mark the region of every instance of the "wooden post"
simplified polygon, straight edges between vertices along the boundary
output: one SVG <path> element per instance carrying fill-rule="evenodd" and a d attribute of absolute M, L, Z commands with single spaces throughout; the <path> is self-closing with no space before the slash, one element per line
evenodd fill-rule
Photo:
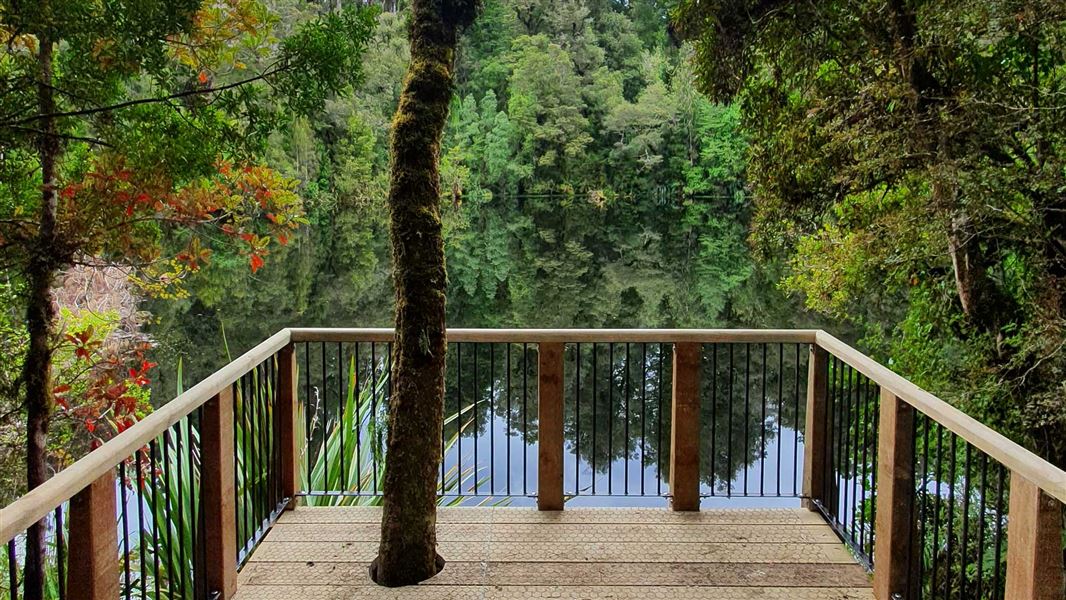
<path fill-rule="evenodd" d="M 803 506 L 811 510 L 815 510 L 815 501 L 824 502 L 828 438 L 829 432 L 827 428 L 827 378 L 828 352 L 819 346 L 812 344 L 809 361 L 808 388 L 804 442 Z"/>
<path fill-rule="evenodd" d="M 1063 565 L 1063 553 L 1061 543 L 1062 521 L 1061 507 L 1057 500 L 1046 494 L 1037 486 L 1015 471 L 1011 475 L 1008 521 L 1006 590 L 1005 597 L 1011 600 L 1063 600 L 1064 596 Z"/>
<path fill-rule="evenodd" d="M 205 525 L 206 581 L 208 592 L 218 592 L 221 600 L 229 600 L 236 593 L 237 585 L 236 522 L 234 458 L 234 398 L 232 386 L 228 386 L 205 403 L 201 431 L 202 455 L 202 479 Z"/>
<path fill-rule="evenodd" d="M 539 510 L 563 510 L 563 492 L 563 343 L 557 342 L 539 343 L 538 358 L 538 403 L 539 425 L 538 454 L 538 489 L 537 504 Z"/>
<path fill-rule="evenodd" d="M 690 342 L 674 343 L 673 362 L 671 446 L 670 453 L 670 479 L 671 509 L 677 511 L 698 511 L 700 502 L 699 491 L 699 478 L 700 460 L 699 451 L 700 405 L 699 391 L 700 385 L 700 364 L 701 344 Z"/>
<path fill-rule="evenodd" d="M 68 600 L 113 600 L 119 597 L 120 566 L 116 520 L 116 486 L 114 470 L 109 471 L 73 497 L 70 502 L 69 545 L 67 581 Z"/>
<path fill-rule="evenodd" d="M 910 543 L 916 539 L 916 525 L 913 515 L 915 484 L 913 472 L 915 410 L 891 392 L 881 388 L 878 445 L 878 473 L 876 503 L 875 539 L 877 560 L 873 582 L 875 598 L 879 600 L 912 600 L 915 596 L 915 582 L 911 580 L 916 571 L 919 548 L 911 548 Z"/>
<path fill-rule="evenodd" d="M 291 499 L 285 508 L 290 510 L 297 505 L 298 480 L 302 434 L 299 424 L 299 412 L 297 390 L 297 372 L 295 346 L 291 343 L 281 349 L 277 355 L 279 381 L 277 411 L 277 425 L 280 442 L 281 471 L 280 476 L 282 497 Z M 340 365 L 341 372 L 346 373 L 344 365 Z"/>

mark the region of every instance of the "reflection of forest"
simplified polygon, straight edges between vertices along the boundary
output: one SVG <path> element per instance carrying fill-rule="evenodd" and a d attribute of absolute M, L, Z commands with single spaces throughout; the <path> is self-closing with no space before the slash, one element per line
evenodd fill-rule
<path fill-rule="evenodd" d="M 672 345 L 652 343 L 577 343 L 565 346 L 564 427 L 570 492 L 585 494 L 656 494 L 667 488 L 671 422 Z M 701 481 L 706 495 L 795 496 L 800 490 L 802 430 L 806 401 L 807 348 L 799 344 L 704 344 L 701 379 Z M 445 415 L 463 414 L 445 426 L 444 437 L 448 440 L 463 428 L 452 457 L 466 467 L 478 466 L 488 474 L 522 470 L 522 455 L 532 451 L 537 439 L 537 344 L 452 343 L 449 348 L 445 398 Z M 369 382 L 386 377 L 387 343 L 311 343 L 299 348 L 301 398 L 310 398 L 318 422 L 332 422 L 356 380 L 366 400 L 380 407 L 381 423 L 387 406 L 387 391 L 367 395 Z M 348 373 L 342 382 L 338 375 L 341 364 Z M 313 446 L 321 440 L 314 434 Z M 379 422 L 371 428 L 380 432 Z"/>

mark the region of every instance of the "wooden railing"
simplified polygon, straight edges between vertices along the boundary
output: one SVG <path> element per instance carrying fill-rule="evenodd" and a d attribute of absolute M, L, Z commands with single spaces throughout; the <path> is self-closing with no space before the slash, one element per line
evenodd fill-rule
<path fill-rule="evenodd" d="M 511 437 L 512 398 L 522 409 L 524 443 L 536 443 L 536 482 L 523 488 L 541 510 L 562 510 L 567 499 L 584 491 L 578 479 L 568 488 L 563 473 L 580 465 L 582 442 L 605 416 L 582 420 L 583 368 L 595 370 L 597 348 L 609 350 L 609 394 L 625 389 L 625 426 L 640 424 L 639 452 L 624 439 L 625 494 L 629 494 L 630 454 L 636 454 L 642 495 L 645 469 L 655 470 L 669 453 L 658 477 L 672 510 L 698 510 L 704 496 L 733 493 L 733 462 L 716 474 L 716 464 L 739 435 L 763 435 L 757 457 L 766 460 L 767 397 L 776 398 L 778 424 L 795 400 L 795 461 L 802 452 L 802 502 L 821 513 L 873 574 L 877 599 L 940 597 L 1062 600 L 1062 503 L 1066 501 L 1066 473 L 928 393 L 822 330 L 499 330 L 454 329 L 448 331 L 449 344 L 470 344 L 477 388 L 480 343 L 489 357 L 488 415 L 507 407 L 507 438 Z M 358 465 L 344 466 L 338 489 L 312 489 L 312 455 L 333 452 L 359 457 L 363 419 L 338 430 L 338 417 L 359 408 L 360 385 L 371 385 L 371 402 L 387 402 L 390 329 L 283 329 L 0 512 L 0 536 L 7 546 L 8 594 L 14 599 L 24 557 L 15 544 L 36 526 L 51 531 L 50 561 L 58 576 L 52 595 L 79 599 L 231 597 L 236 590 L 236 571 L 283 509 L 324 495 L 343 499 L 367 494 Z M 327 363 L 336 364 L 334 426 L 340 438 L 332 442 L 324 425 L 314 433 L 309 425 L 326 402 Z M 790 496 L 782 480 L 779 438 L 776 486 L 764 494 L 765 462 L 760 466 L 757 496 Z M 644 427 L 667 429 L 669 442 L 647 459 Z M 742 434 L 734 434 L 733 390 L 746 385 L 743 400 Z M 322 382 L 312 395 L 311 344 L 320 346 Z M 648 409 L 647 390 L 663 390 L 669 380 L 669 406 Z M 762 372 L 758 391 L 748 379 L 753 349 Z M 510 475 L 504 483 L 489 482 L 490 495 L 512 495 Z M 640 390 L 640 417 L 630 418 L 631 383 Z M 464 406 L 458 389 L 458 440 L 463 438 Z M 729 393 L 728 432 L 717 404 Z M 796 392 L 791 398 L 784 384 L 787 358 Z M 517 395 L 511 382 L 529 374 L 533 380 Z M 476 415 L 482 393 L 475 390 L 472 415 Z M 710 466 L 701 470 L 701 441 Z M 195 490 L 195 498 L 180 498 L 182 489 Z M 502 397 L 491 386 L 507 381 Z M 604 434 L 592 431 L 592 449 Z M 513 467 L 509 443 L 505 470 Z M 474 459 L 475 494 L 479 465 Z M 534 402 L 535 416 L 523 411 Z M 798 402 L 801 383 L 807 399 Z M 616 344 L 625 357 L 616 361 Z M 442 469 L 441 494 L 447 490 Z"/>

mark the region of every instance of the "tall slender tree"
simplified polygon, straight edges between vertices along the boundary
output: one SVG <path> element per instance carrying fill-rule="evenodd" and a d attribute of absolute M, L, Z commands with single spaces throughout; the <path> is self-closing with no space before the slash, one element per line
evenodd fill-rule
<path fill-rule="evenodd" d="M 392 360 L 393 395 L 390 404 L 387 446 L 388 457 L 383 480 L 384 507 L 379 555 L 370 568 L 377 583 L 392 587 L 414 584 L 434 576 L 444 564 L 436 551 L 436 476 L 440 459 L 446 344 L 445 319 L 446 279 L 440 205 L 440 144 L 453 94 L 455 56 L 459 33 L 473 22 L 480 8 L 480 0 L 414 0 L 411 5 L 409 37 L 411 58 L 392 128 L 389 203 L 396 290 L 395 339 Z"/>

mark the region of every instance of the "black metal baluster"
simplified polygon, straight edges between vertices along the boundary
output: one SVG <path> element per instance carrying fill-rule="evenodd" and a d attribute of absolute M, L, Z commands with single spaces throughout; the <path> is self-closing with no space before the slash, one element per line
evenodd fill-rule
<path fill-rule="evenodd" d="M 955 492 L 957 476 L 957 437 L 954 433 L 950 433 L 949 442 L 950 452 L 947 513 L 945 518 L 947 519 L 945 569 L 945 598 L 950 598 L 953 575 L 951 567 L 953 559 L 954 540 L 955 502 Z"/>
<path fill-rule="evenodd" d="M 509 497 L 511 494 L 511 476 L 512 472 L 511 451 L 511 412 L 512 408 L 511 395 L 511 367 L 512 363 L 511 358 L 511 343 L 507 342 L 505 348 L 505 359 L 507 364 L 505 372 L 506 402 L 506 431 L 507 443 L 506 460 L 507 482 L 506 492 Z M 575 440 L 575 450 L 578 444 Z"/>
<path fill-rule="evenodd" d="M 993 589 L 993 598 L 999 599 L 1003 595 L 1003 590 L 1000 576 L 1001 566 L 1003 536 L 1004 494 L 1006 486 L 1006 480 L 1005 476 L 1006 470 L 1002 464 L 997 463 L 998 471 L 998 486 L 996 507 L 995 514 L 996 521 L 995 526 L 994 556 Z"/>
<path fill-rule="evenodd" d="M 732 461 L 733 437 L 733 421 L 734 407 L 733 403 L 734 389 L 734 350 L 735 344 L 731 343 L 728 345 L 729 351 L 729 357 L 728 380 L 729 389 L 728 398 L 728 421 L 727 450 L 727 497 L 732 497 L 732 485 L 734 469 Z"/>
<path fill-rule="evenodd" d="M 646 456 L 646 428 L 647 414 L 646 410 L 647 374 L 647 343 L 642 341 L 641 346 L 641 440 L 640 469 L 641 495 L 645 495 L 645 478 Z"/>
<path fill-rule="evenodd" d="M 865 377 L 853 370 L 856 377 L 852 398 L 853 407 L 852 411 L 854 417 L 851 450 L 852 467 L 849 471 L 852 482 L 852 490 L 851 535 L 854 542 L 861 538 L 861 528 L 857 536 L 856 531 L 858 516 L 861 506 L 858 501 L 859 480 L 858 476 L 859 442 L 863 424 L 860 411 L 861 407 L 860 392 Z M 863 544 L 856 544 L 861 548 Z"/>
<path fill-rule="evenodd" d="M 985 550 L 985 524 L 987 512 L 987 484 L 988 458 L 986 454 L 981 452 L 981 461 L 980 482 L 979 486 L 980 494 L 979 516 L 977 524 L 978 528 L 976 571 L 976 593 L 974 597 L 978 600 L 983 599 L 983 580 L 984 562 L 983 558 Z"/>
<path fill-rule="evenodd" d="M 363 428 L 362 424 L 361 405 L 360 366 L 360 344 L 357 340 L 354 344 L 353 378 L 354 388 L 354 413 L 353 417 L 355 426 L 355 439 L 356 451 L 354 456 L 356 473 L 356 494 L 362 494 L 362 475 L 361 471 L 362 455 L 362 434 Z M 444 463 L 442 457 L 442 470 Z M 443 485 L 443 475 L 442 477 L 442 487 Z"/>
<path fill-rule="evenodd" d="M 305 491 L 309 493 L 317 490 L 311 489 L 312 485 L 312 468 L 311 464 L 312 432 L 311 426 L 312 422 L 317 419 L 317 410 L 312 406 L 311 387 L 310 350 L 310 342 L 304 342 L 304 374 L 305 392 L 304 396 L 305 418 L 305 458 L 307 489 Z"/>
<path fill-rule="evenodd" d="M 56 546 L 57 584 L 59 600 L 65 600 L 66 596 L 67 583 L 66 578 L 66 546 L 64 530 L 64 524 L 63 509 L 62 504 L 55 508 L 54 515 L 56 526 Z M 143 592 L 144 588 L 144 545 L 143 542 L 139 544 L 140 548 L 142 576 L 142 598 L 146 598 Z M 139 505 L 139 510 L 143 512 L 143 503 Z"/>
<path fill-rule="evenodd" d="M 746 455 L 750 446 L 750 437 L 749 430 L 751 418 L 750 415 L 750 367 L 751 343 L 745 343 L 745 364 L 744 387 L 744 415 L 742 428 L 743 432 L 743 451 Z M 748 496 L 749 464 L 745 455 L 744 463 L 743 486 L 743 495 Z"/>
<path fill-rule="evenodd" d="M 879 439 L 880 391 L 880 387 L 874 384 L 873 389 L 872 441 L 871 447 L 875 449 Z M 877 504 L 875 499 L 871 504 L 871 515 L 869 520 L 870 534 L 869 532 L 871 565 L 875 558 L 876 550 L 874 542 L 874 527 L 876 520 Z M 870 497 L 876 499 L 878 490 L 878 470 L 876 451 L 871 458 L 872 468 L 870 489 L 871 489 Z"/>
<path fill-rule="evenodd" d="M 799 491 L 798 484 L 799 478 L 798 461 L 799 433 L 801 430 L 799 405 L 800 407 L 800 374 L 801 344 L 796 343 L 796 366 L 794 386 L 794 402 L 793 457 L 793 496 L 799 496 Z"/>
<path fill-rule="evenodd" d="M 870 422 L 871 414 L 871 382 L 870 378 L 864 378 L 864 397 L 862 405 L 862 414 L 861 419 L 863 436 L 861 460 L 861 479 L 862 483 L 860 487 L 862 494 L 859 517 L 860 521 L 860 529 L 864 538 L 863 544 L 868 555 L 872 557 L 873 549 L 873 536 L 872 521 L 867 522 L 864 510 L 869 497 L 867 493 L 868 489 L 867 481 L 868 471 L 868 452 L 871 442 L 868 434 L 874 424 Z"/>
<path fill-rule="evenodd" d="M 624 447 L 623 455 L 624 475 L 624 495 L 629 496 L 629 470 L 630 470 L 628 449 L 629 433 L 629 403 L 631 390 L 630 381 L 630 343 L 626 342 L 625 346 L 624 375 L 625 379 L 624 384 L 624 433 L 623 437 Z"/>
<path fill-rule="evenodd" d="M 479 415 L 478 415 L 480 395 L 480 390 L 478 386 L 478 366 L 479 344 L 475 342 L 473 346 L 473 381 L 472 385 L 473 403 L 474 434 L 473 439 L 473 493 L 477 496 L 479 484 L 478 480 L 479 460 L 478 444 L 480 435 L 479 426 Z"/>
<path fill-rule="evenodd" d="M 939 572 L 940 536 L 941 479 L 943 456 L 943 426 L 938 422 L 936 435 L 937 447 L 934 481 L 935 485 L 933 524 L 932 573 L 932 581 L 931 594 L 936 595 Z"/>
<path fill-rule="evenodd" d="M 147 571 L 145 550 L 147 531 L 145 527 L 144 512 L 145 503 L 144 494 L 145 483 L 144 478 L 144 468 L 142 463 L 144 458 L 144 448 L 135 451 L 137 482 L 138 529 L 138 539 L 140 571 L 140 588 L 142 600 L 147 600 Z M 61 586 L 60 593 L 61 598 L 65 597 L 63 590 L 64 581 L 62 553 L 63 546 L 62 541 L 62 514 L 61 507 L 57 507 L 57 533 L 60 537 L 58 547 L 60 551 L 59 558 L 60 569 L 59 580 Z"/>
<path fill-rule="evenodd" d="M 495 400 L 495 370 L 494 343 L 489 342 L 489 403 L 488 407 L 489 411 L 489 416 L 488 423 L 490 442 L 490 494 L 495 494 L 495 462 L 494 457 L 495 451 L 494 432 L 495 428 L 494 424 L 495 414 L 494 410 Z"/>
<path fill-rule="evenodd" d="M 766 449 L 766 429 L 767 407 L 766 382 L 767 374 L 767 343 L 760 344 L 762 350 L 761 371 L 761 410 L 760 431 L 761 443 L 759 463 L 759 491 L 760 498 L 765 496 L 765 471 Z"/>
<path fill-rule="evenodd" d="M 923 441 L 923 453 L 921 478 L 919 486 L 920 492 L 920 505 L 918 523 L 920 532 L 919 537 L 919 581 L 918 592 L 919 599 L 924 596 L 926 565 L 924 554 L 925 541 L 927 537 L 928 509 L 928 480 L 930 453 L 930 419 L 919 412 L 918 417 L 922 419 Z"/>
<path fill-rule="evenodd" d="M 718 343 L 711 343 L 711 350 L 711 427 L 710 438 L 711 444 L 710 461 L 710 493 L 713 497 L 716 493 L 716 488 L 715 471 L 717 459 L 717 405 L 718 375 Z"/>
<path fill-rule="evenodd" d="M 337 390 L 338 412 L 336 419 L 338 424 L 340 443 L 340 448 L 339 452 L 340 458 L 340 491 L 343 493 L 347 491 L 347 472 L 345 434 L 345 421 L 344 417 L 346 400 L 344 396 L 344 388 L 347 377 L 347 370 L 344 361 L 343 347 L 342 342 L 337 342 L 338 369 L 337 376 L 338 381 Z"/>
<path fill-rule="evenodd" d="M 174 561 L 174 551 L 178 549 L 174 542 L 171 524 L 173 517 L 172 511 L 173 505 L 172 501 L 170 448 L 171 444 L 169 427 L 163 434 L 162 452 L 165 496 L 164 500 L 166 504 L 163 521 L 166 527 L 166 537 L 167 541 L 165 545 L 167 552 L 166 562 L 167 566 L 167 592 L 171 595 L 177 592 L 174 579 L 175 572 Z"/>
<path fill-rule="evenodd" d="M 189 550 L 186 546 L 184 513 L 185 513 L 184 485 L 185 457 L 186 445 L 185 434 L 181 423 L 187 422 L 187 418 L 177 421 L 175 434 L 177 470 L 177 497 L 178 519 L 180 577 L 180 587 L 182 596 L 187 597 L 188 554 Z"/>
<path fill-rule="evenodd" d="M 16 540 L 13 538 L 7 542 L 7 553 L 8 575 L 10 595 L 11 600 L 18 600 L 18 590 L 19 584 Z"/>
<path fill-rule="evenodd" d="M 776 425 L 776 444 L 777 448 L 776 469 L 777 473 L 776 490 L 776 495 L 780 498 L 782 485 L 781 476 L 781 468 L 782 448 L 783 442 L 782 437 L 783 399 L 784 361 L 783 363 L 784 345 L 782 342 L 778 349 L 778 357 L 779 357 L 777 374 L 778 382 Z"/>
<path fill-rule="evenodd" d="M 525 448 L 528 437 L 528 423 L 527 414 L 528 392 L 528 344 L 523 341 L 523 385 L 523 404 L 522 408 L 523 430 L 523 494 L 528 495 L 527 483 L 528 469 L 528 453 Z"/>
<path fill-rule="evenodd" d="M 657 387 L 658 387 L 657 410 L 657 440 L 656 444 L 657 467 L 656 471 L 657 485 L 657 495 L 662 496 L 662 458 L 663 454 L 662 447 L 663 396 L 663 383 L 664 371 L 663 367 L 664 355 L 663 343 L 658 343 L 658 355 L 659 353 Z"/>
<path fill-rule="evenodd" d="M 580 452 L 581 438 L 580 434 L 581 412 L 581 343 L 577 342 L 575 346 L 575 435 L 574 442 L 575 456 L 574 460 L 575 470 L 575 481 L 574 492 L 575 496 L 580 494 Z"/>
<path fill-rule="evenodd" d="M 119 475 L 120 503 L 119 510 L 121 529 L 123 538 L 121 546 L 123 550 L 123 571 L 124 595 L 127 600 L 130 599 L 132 590 L 129 539 L 129 532 L 127 510 L 128 503 L 127 492 L 127 484 L 126 464 L 124 460 L 118 464 Z"/>
<path fill-rule="evenodd" d="M 607 485 L 608 489 L 607 494 L 612 496 L 613 490 L 613 425 L 614 409 L 615 365 L 614 342 L 609 342 L 608 387 L 607 424 L 608 449 L 607 450 Z"/>
<path fill-rule="evenodd" d="M 376 344 L 375 340 L 370 342 L 371 352 L 371 385 L 372 393 L 371 404 L 370 425 L 369 430 L 372 436 L 371 440 L 372 472 L 373 494 L 378 494 L 378 456 L 380 445 L 380 439 L 378 431 L 377 420 L 378 380 L 377 371 Z"/>
<path fill-rule="evenodd" d="M 464 417 L 462 416 L 463 412 L 462 389 L 462 342 L 457 342 L 456 347 L 457 373 L 456 384 L 457 408 L 459 412 L 457 447 L 457 456 L 456 465 L 458 480 L 458 486 L 457 493 L 461 496 L 463 492 L 462 479 L 462 444 Z"/>
<path fill-rule="evenodd" d="M 964 440 L 965 445 L 963 475 L 963 488 L 962 525 L 960 553 L 960 581 L 959 594 L 960 600 L 967 598 L 966 594 L 967 584 L 966 567 L 968 563 L 968 556 L 970 495 L 971 494 L 970 483 L 971 461 L 972 456 L 971 445 Z"/>
<path fill-rule="evenodd" d="M 153 589 L 156 599 L 160 598 L 160 587 L 159 534 L 159 509 L 157 501 L 160 487 L 157 482 L 158 446 L 157 439 L 152 439 L 149 444 L 150 477 L 153 484 L 151 487 L 152 521 L 153 567 L 154 574 L 153 583 Z M 238 559 L 241 551 L 238 548 Z M 243 546 L 243 538 L 241 541 Z"/>
<path fill-rule="evenodd" d="M 597 419 L 598 391 L 597 380 L 598 344 L 593 341 L 592 350 L 592 437 L 591 460 L 591 469 L 592 477 L 591 494 L 596 495 L 596 482 L 597 478 L 596 467 L 597 433 Z"/>

